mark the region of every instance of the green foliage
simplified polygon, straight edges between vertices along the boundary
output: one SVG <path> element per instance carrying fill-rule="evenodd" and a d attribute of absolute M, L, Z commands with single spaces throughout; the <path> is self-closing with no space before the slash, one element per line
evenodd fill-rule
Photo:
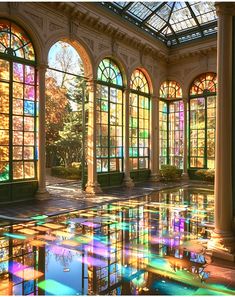
<path fill-rule="evenodd" d="M 215 170 L 213 169 L 199 169 L 201 170 L 197 170 L 195 174 L 198 178 L 198 179 L 206 181 L 214 182 L 215 172 Z"/>
<path fill-rule="evenodd" d="M 163 180 L 168 181 L 172 181 L 180 178 L 182 174 L 182 170 L 176 167 L 177 166 L 169 165 L 162 165 L 161 167 L 160 174 Z"/>
<path fill-rule="evenodd" d="M 51 168 L 51 175 L 56 177 L 68 179 L 76 179 L 80 180 L 81 178 L 81 170 L 75 167 L 70 167 L 56 166 Z"/>

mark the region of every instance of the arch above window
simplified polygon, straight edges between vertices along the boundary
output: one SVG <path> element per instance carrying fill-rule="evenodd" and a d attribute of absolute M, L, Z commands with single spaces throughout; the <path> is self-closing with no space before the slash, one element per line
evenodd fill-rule
<path fill-rule="evenodd" d="M 159 93 L 159 97 L 163 99 L 181 99 L 182 97 L 182 89 L 180 85 L 180 84 L 175 81 L 166 81 L 161 84 L 161 85 Z"/>
<path fill-rule="evenodd" d="M 0 19 L 0 53 L 10 56 L 10 57 L 19 58 L 31 61 L 35 61 L 35 54 L 33 46 L 30 40 L 27 36 L 23 29 L 22 29 L 11 21 L 3 19 Z"/>
<path fill-rule="evenodd" d="M 195 95 L 199 95 L 204 93 L 205 91 L 209 93 L 216 93 L 217 87 L 217 75 L 214 73 L 210 72 L 199 75 L 195 80 L 194 80 L 190 89 L 190 95 L 194 96 Z"/>
<path fill-rule="evenodd" d="M 111 59 L 107 58 L 104 58 L 100 63 L 98 67 L 97 80 L 104 82 L 109 83 L 116 85 L 123 86 L 123 81 L 121 72 L 119 68 Z"/>
<path fill-rule="evenodd" d="M 131 76 L 130 87 L 132 90 L 139 91 L 143 93 L 149 94 L 149 85 L 147 79 L 142 71 L 138 69 L 135 69 Z"/>

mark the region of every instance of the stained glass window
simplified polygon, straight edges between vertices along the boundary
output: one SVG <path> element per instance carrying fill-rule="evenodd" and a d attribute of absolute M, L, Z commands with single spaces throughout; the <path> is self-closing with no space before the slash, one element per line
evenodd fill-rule
<path fill-rule="evenodd" d="M 23 30 L 11 22 L 6 20 L 0 20 L 0 182 L 35 178 L 36 172 L 36 150 L 37 110 L 37 82 L 35 66 L 35 57 L 32 44 Z"/>
<path fill-rule="evenodd" d="M 130 137 L 129 153 L 130 159 L 130 166 L 131 170 L 148 169 L 149 167 L 149 152 L 150 130 L 150 120 L 149 122 L 150 114 L 150 107 L 149 86 L 146 78 L 142 71 L 137 69 L 132 73 L 130 85 L 131 90 L 130 97 L 130 112 L 129 110 L 130 119 L 129 117 Z"/>
<path fill-rule="evenodd" d="M 168 164 L 177 166 L 179 168 L 183 168 L 183 152 L 184 130 L 184 105 L 182 100 L 180 100 L 182 97 L 182 90 L 179 84 L 175 81 L 166 81 L 161 85 L 159 95 L 160 99 L 159 106 L 159 112 L 160 136 L 159 134 L 160 142 L 160 166 L 163 165 Z"/>
<path fill-rule="evenodd" d="M 160 88 L 160 98 L 165 99 L 181 99 L 182 97 L 182 89 L 179 84 L 175 81 L 167 81 L 163 82 Z"/>
<path fill-rule="evenodd" d="M 208 168 L 213 169 L 215 165 L 215 136 L 216 114 L 216 95 L 217 81 L 215 73 L 206 73 L 201 75 L 195 79 L 190 90 L 189 122 L 189 152 L 190 168 Z"/>
<path fill-rule="evenodd" d="M 96 115 L 97 131 L 96 147 L 97 161 L 97 172 L 121 172 L 123 169 L 123 102 L 122 77 L 119 67 L 110 59 L 103 59 L 98 68 L 97 98 L 96 105 L 97 117 Z"/>
<path fill-rule="evenodd" d="M 160 155 L 159 153 L 160 159 L 160 167 L 168 163 L 168 105 L 166 102 L 162 101 L 160 101 L 159 104 L 159 143 Z"/>

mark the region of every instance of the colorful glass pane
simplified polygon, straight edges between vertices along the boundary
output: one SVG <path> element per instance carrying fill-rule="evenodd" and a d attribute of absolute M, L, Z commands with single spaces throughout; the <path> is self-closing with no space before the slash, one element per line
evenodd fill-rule
<path fill-rule="evenodd" d="M 149 87 L 148 82 L 144 74 L 141 70 L 137 69 L 132 73 L 131 77 L 130 86 L 130 87 L 133 91 L 134 90 L 144 93 L 149 94 Z"/>
<path fill-rule="evenodd" d="M 130 165 L 131 170 L 145 169 L 149 169 L 149 150 L 150 128 L 150 124 L 149 120 L 150 112 L 150 99 L 137 93 L 130 93 L 129 118 L 129 131 L 130 143 L 129 147 Z"/>
<path fill-rule="evenodd" d="M 0 20 L 0 52 L 3 56 L 0 60 L 0 182 L 25 179 L 35 177 L 36 159 L 36 146 L 37 128 L 35 123 L 37 123 L 36 112 L 36 102 L 35 97 L 36 91 L 35 78 L 36 74 L 34 65 L 27 65 L 27 60 L 35 61 L 35 59 L 33 47 L 23 30 L 9 21 L 4 20 Z M 24 63 L 18 63 L 19 59 L 15 57 L 24 59 Z M 4 60 L 4 53 L 8 59 Z M 12 146 L 10 146 L 10 139 L 12 139 Z"/>
<path fill-rule="evenodd" d="M 116 171 L 118 172 L 122 171 L 123 145 L 123 91 L 119 88 L 117 88 L 113 85 L 122 86 L 122 79 L 120 71 L 116 65 L 109 59 L 104 59 L 100 64 L 98 70 L 98 79 L 108 84 L 103 86 L 101 81 L 97 86 L 97 96 L 96 107 L 97 115 L 96 119 L 97 127 L 97 134 L 96 141 L 97 147 L 96 151 L 97 161 L 97 172 L 112 172 Z"/>
<path fill-rule="evenodd" d="M 28 38 L 27 37 L 25 32 L 18 26 L 7 20 L 0 20 L 0 52 L 11 56 L 21 58 L 26 60 L 35 61 L 35 57 L 34 50 L 32 44 Z"/>
<path fill-rule="evenodd" d="M 160 88 L 159 97 L 163 99 L 178 99 L 182 98 L 182 89 L 179 84 L 175 81 L 167 81 L 163 82 Z"/>
<path fill-rule="evenodd" d="M 99 80 L 104 82 L 111 83 L 115 85 L 122 86 L 123 84 L 122 75 L 120 70 L 118 66 L 110 59 L 107 58 L 102 60 L 98 67 L 97 78 Z"/>
<path fill-rule="evenodd" d="M 216 93 L 217 85 L 217 75 L 214 73 L 206 73 L 197 77 L 194 81 L 191 87 L 190 91 L 190 95 L 192 96 L 196 95 L 200 95 L 204 93 L 205 91 L 209 93 Z"/>
<path fill-rule="evenodd" d="M 189 142 L 190 150 L 189 148 L 190 164 L 190 168 L 207 168 L 214 169 L 215 163 L 215 142 L 216 108 L 216 97 L 215 95 L 217 82 L 215 73 L 205 73 L 196 78 L 191 88 L 190 93 L 193 96 L 190 100 L 190 111 L 189 126 L 190 124 Z"/>

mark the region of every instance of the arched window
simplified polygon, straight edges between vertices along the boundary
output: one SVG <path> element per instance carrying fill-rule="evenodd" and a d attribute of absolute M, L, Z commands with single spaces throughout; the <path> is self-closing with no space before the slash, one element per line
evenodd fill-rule
<path fill-rule="evenodd" d="M 184 105 L 182 99 L 182 89 L 180 85 L 175 81 L 166 81 L 161 84 L 159 95 L 160 100 L 159 103 L 159 122 L 160 126 L 159 130 L 160 134 L 159 136 L 160 146 L 160 166 L 166 164 L 174 165 L 179 168 L 183 168 L 183 151 L 184 129 Z"/>
<path fill-rule="evenodd" d="M 97 172 L 123 172 L 123 81 L 121 72 L 117 65 L 109 58 L 104 58 L 98 66 L 97 87 L 97 103 L 96 107 L 97 113 L 96 119 L 97 127 L 97 146 L 96 150 L 97 160 Z"/>
<path fill-rule="evenodd" d="M 142 71 L 137 68 L 132 74 L 130 84 L 130 90 L 131 88 L 130 97 L 130 146 L 129 150 L 130 162 L 130 166 L 131 170 L 149 169 L 149 153 L 150 131 L 150 101 L 149 86 L 146 78 Z"/>
<path fill-rule="evenodd" d="M 37 102 L 38 98 L 37 89 L 37 73 L 35 67 L 36 60 L 33 46 L 28 36 L 19 26 L 8 20 L 1 19 L 0 22 L 0 183 L 34 179 L 36 178 L 37 142 L 36 143 L 37 129 Z"/>
<path fill-rule="evenodd" d="M 48 64 L 49 66 L 46 73 L 46 165 L 50 168 L 54 166 L 62 166 L 69 167 L 73 163 L 81 163 L 81 166 L 84 166 L 83 161 L 83 154 L 85 155 L 85 148 L 83 153 L 83 148 L 85 130 L 83 121 L 86 121 L 86 117 L 82 118 L 83 110 L 86 110 L 85 81 L 83 76 L 84 72 L 84 66 L 76 48 L 64 41 L 57 41 L 50 49 L 48 56 Z"/>
<path fill-rule="evenodd" d="M 216 95 L 217 81 L 215 73 L 206 73 L 197 77 L 192 84 L 190 90 L 189 113 L 189 163 L 191 168 L 214 168 L 215 164 L 215 135 L 216 113 Z"/>

